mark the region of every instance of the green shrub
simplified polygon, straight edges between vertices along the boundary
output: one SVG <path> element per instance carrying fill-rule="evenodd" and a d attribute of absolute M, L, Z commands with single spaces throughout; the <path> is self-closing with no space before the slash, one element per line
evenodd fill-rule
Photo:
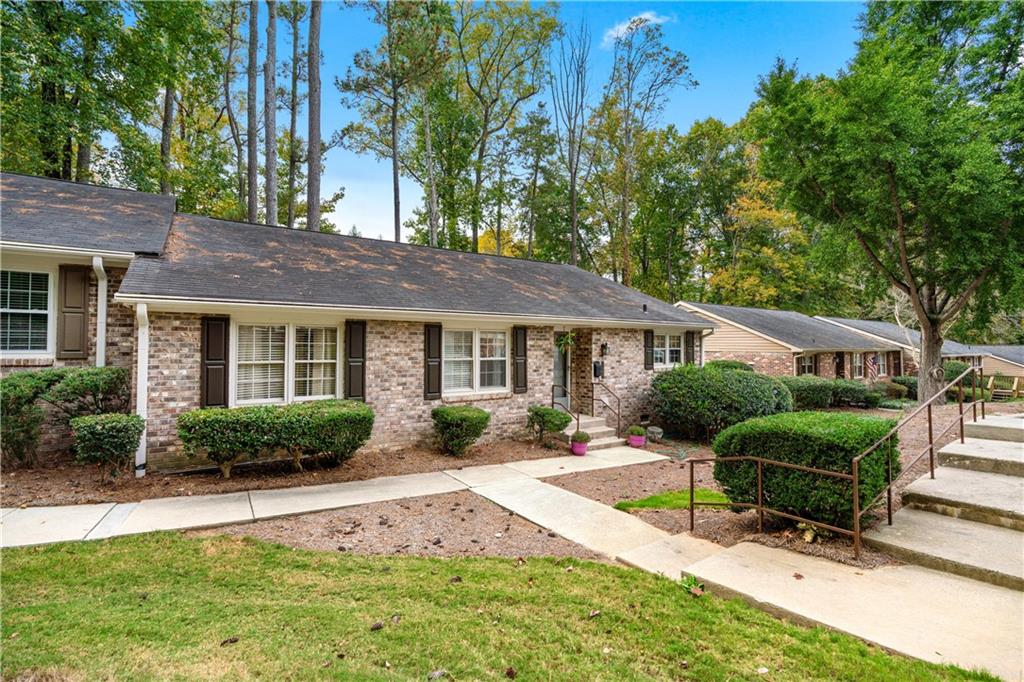
<path fill-rule="evenodd" d="M 361 402 L 333 400 L 297 403 L 285 406 L 249 406 L 233 408 L 206 408 L 192 411 L 178 416 L 178 434 L 190 456 L 202 454 L 219 466 L 224 477 L 229 479 L 232 467 L 239 462 L 284 450 L 290 454 L 299 469 L 301 457 L 316 457 L 324 464 L 336 464 L 348 458 L 369 439 L 374 419 L 373 409 Z"/>
<path fill-rule="evenodd" d="M 591 435 L 583 431 L 576 431 L 570 436 L 570 441 L 576 443 L 589 443 L 591 440 Z"/>
<path fill-rule="evenodd" d="M 898 376 L 892 378 L 892 382 L 907 388 L 907 398 L 913 400 L 917 400 L 918 396 L 918 378 L 915 376 Z"/>
<path fill-rule="evenodd" d="M 865 401 L 865 396 L 868 391 L 868 387 L 863 383 L 855 380 L 843 379 L 837 379 L 832 382 L 832 393 L 831 404 L 834 406 L 842 406 L 863 405 Z"/>
<path fill-rule="evenodd" d="M 469 406 L 442 406 L 433 409 L 431 413 L 438 441 L 443 451 L 451 455 L 460 456 L 482 435 L 490 421 L 490 413 L 480 408 Z"/>
<path fill-rule="evenodd" d="M 980 388 L 973 389 L 965 386 L 963 389 L 963 402 L 969 403 L 974 401 L 973 391 L 978 400 L 984 400 L 988 402 L 992 400 L 992 395 L 990 391 Z M 947 401 L 952 402 L 959 402 L 958 389 L 955 388 L 947 392 Z"/>
<path fill-rule="evenodd" d="M 869 409 L 878 407 L 883 399 L 882 394 L 874 391 L 868 391 L 864 397 L 864 406 Z"/>
<path fill-rule="evenodd" d="M 131 388 L 130 384 L 131 374 L 128 368 L 120 367 L 84 367 L 64 371 L 61 379 L 40 396 L 42 400 L 55 406 L 69 418 L 90 414 L 99 414 L 125 412 L 130 404 Z"/>
<path fill-rule="evenodd" d="M 762 416 L 792 409 L 792 398 L 784 385 L 775 378 L 751 372 L 687 365 L 657 374 L 652 383 L 652 402 L 660 423 L 668 430 L 694 438 L 709 438 L 726 427 L 753 417 Z"/>
<path fill-rule="evenodd" d="M 753 368 L 747 363 L 741 361 L 725 359 L 721 359 L 719 360 L 713 360 L 705 363 L 705 367 L 713 367 L 719 369 L 723 369 L 749 371 L 753 371 Z"/>
<path fill-rule="evenodd" d="M 717 456 L 754 456 L 843 473 L 852 473 L 852 460 L 887 434 L 897 424 L 896 420 L 839 413 L 801 412 L 763 417 L 732 426 L 718 435 L 712 446 Z M 763 470 L 763 497 L 765 505 L 773 509 L 841 527 L 852 528 L 852 487 L 850 481 L 765 464 Z M 900 471 L 899 453 L 895 438 L 862 461 L 859 468 L 860 502 L 862 510 L 885 486 L 887 459 L 891 457 L 894 479 Z M 714 464 L 714 475 L 729 499 L 735 502 L 757 503 L 756 462 L 722 462 Z"/>
<path fill-rule="evenodd" d="M 909 391 L 904 385 L 885 380 L 880 380 L 870 385 L 869 390 L 881 394 L 884 398 L 895 399 L 901 399 L 906 397 Z"/>
<path fill-rule="evenodd" d="M 804 376 L 788 376 L 780 377 L 781 381 L 789 390 L 793 398 L 795 409 L 804 410 L 828 407 L 832 400 L 833 382 L 816 376 L 802 375 Z"/>
<path fill-rule="evenodd" d="M 971 366 L 964 362 L 956 360 L 948 360 L 943 363 L 944 376 L 943 383 L 947 384 L 953 381 Z M 974 372 L 964 377 L 963 384 L 966 389 L 974 385 L 977 376 Z"/>
<path fill-rule="evenodd" d="M 96 464 L 99 468 L 102 478 L 106 478 L 108 473 L 117 474 L 128 470 L 132 462 L 142 434 L 145 428 L 145 422 L 139 415 L 131 414 L 107 413 L 76 417 L 71 420 L 77 462 L 85 464 Z"/>
<path fill-rule="evenodd" d="M 627 430 L 627 435 L 636 436 L 646 436 L 646 430 L 644 427 L 637 425 L 632 425 Z"/>
<path fill-rule="evenodd" d="M 32 465 L 35 461 L 36 450 L 40 439 L 40 428 L 45 418 L 45 413 L 38 403 L 38 398 L 53 385 L 63 378 L 68 370 L 62 369 L 48 369 L 39 371 L 23 371 L 15 372 L 0 380 L 0 445 L 4 462 L 16 465 Z"/>
<path fill-rule="evenodd" d="M 879 402 L 878 407 L 886 409 L 903 409 L 905 404 L 903 400 L 895 399 L 886 399 Z"/>
<path fill-rule="evenodd" d="M 546 433 L 561 433 L 572 421 L 572 415 L 560 409 L 539 405 L 528 406 L 527 426 L 535 433 L 537 443 L 542 443 Z"/>

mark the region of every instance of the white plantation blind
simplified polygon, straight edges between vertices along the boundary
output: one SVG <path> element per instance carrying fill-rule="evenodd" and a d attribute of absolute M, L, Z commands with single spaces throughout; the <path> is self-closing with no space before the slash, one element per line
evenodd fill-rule
<path fill-rule="evenodd" d="M 479 384 L 480 388 L 504 388 L 506 384 L 507 354 L 506 347 L 506 332 L 480 332 L 479 338 L 480 364 L 480 371 Z"/>
<path fill-rule="evenodd" d="M 295 327 L 295 397 L 333 397 L 336 393 L 338 331 L 336 327 Z"/>
<path fill-rule="evenodd" d="M 285 393 L 285 361 L 286 327 L 282 325 L 239 325 L 237 346 L 238 360 L 238 369 L 236 383 L 236 397 L 239 402 L 252 401 L 283 400 Z"/>
<path fill-rule="evenodd" d="M 473 386 L 473 341 L 474 331 L 445 331 L 443 349 L 443 389 L 447 391 L 472 390 Z"/>
<path fill-rule="evenodd" d="M 2 270 L 0 274 L 0 350 L 45 351 L 48 345 L 47 334 L 49 315 L 49 274 L 43 273 Z"/>

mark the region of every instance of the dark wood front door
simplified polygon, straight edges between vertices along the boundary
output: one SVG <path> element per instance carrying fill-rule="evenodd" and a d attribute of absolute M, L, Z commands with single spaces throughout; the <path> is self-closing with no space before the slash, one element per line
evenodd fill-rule
<path fill-rule="evenodd" d="M 835 356 L 835 374 L 837 378 L 845 378 L 845 353 L 836 353 Z"/>

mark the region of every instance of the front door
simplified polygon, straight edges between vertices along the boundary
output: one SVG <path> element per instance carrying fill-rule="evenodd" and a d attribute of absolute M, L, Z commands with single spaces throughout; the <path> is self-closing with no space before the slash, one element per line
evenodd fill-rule
<path fill-rule="evenodd" d="M 836 353 L 835 356 L 835 376 L 838 378 L 845 378 L 845 353 Z"/>
<path fill-rule="evenodd" d="M 560 350 L 556 343 L 554 350 L 554 354 L 553 381 L 555 385 L 553 393 L 555 403 L 560 405 L 568 411 L 570 408 L 570 397 L 568 393 L 570 382 L 569 368 L 570 364 L 568 350 Z"/>

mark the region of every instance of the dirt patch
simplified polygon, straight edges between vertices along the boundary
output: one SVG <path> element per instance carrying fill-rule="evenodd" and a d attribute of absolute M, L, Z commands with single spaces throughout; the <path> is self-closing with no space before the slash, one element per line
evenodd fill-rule
<path fill-rule="evenodd" d="M 290 461 L 244 465 L 234 468 L 231 479 L 223 480 L 217 470 L 177 474 L 151 473 L 141 479 L 125 478 L 109 483 L 99 483 L 96 467 L 78 465 L 66 460 L 54 461 L 33 469 L 5 469 L 0 487 L 0 500 L 5 507 L 64 505 L 109 502 L 133 502 L 152 498 L 224 493 L 248 490 L 282 488 L 371 479 L 377 477 L 438 471 L 446 469 L 552 457 L 567 454 L 561 447 L 554 449 L 516 440 L 502 440 L 472 447 L 463 457 L 453 457 L 427 448 L 411 448 L 389 452 L 370 450 L 359 451 L 350 460 L 335 468 L 323 469 L 310 465 L 308 471 L 294 472 Z"/>
<path fill-rule="evenodd" d="M 555 556 L 606 561 L 602 556 L 536 525 L 469 491 L 362 505 L 342 509 L 191 532 L 190 535 L 203 536 L 224 534 L 246 536 L 299 548 L 373 555 L 411 555 L 432 557 L 479 556 L 518 557 Z"/>

